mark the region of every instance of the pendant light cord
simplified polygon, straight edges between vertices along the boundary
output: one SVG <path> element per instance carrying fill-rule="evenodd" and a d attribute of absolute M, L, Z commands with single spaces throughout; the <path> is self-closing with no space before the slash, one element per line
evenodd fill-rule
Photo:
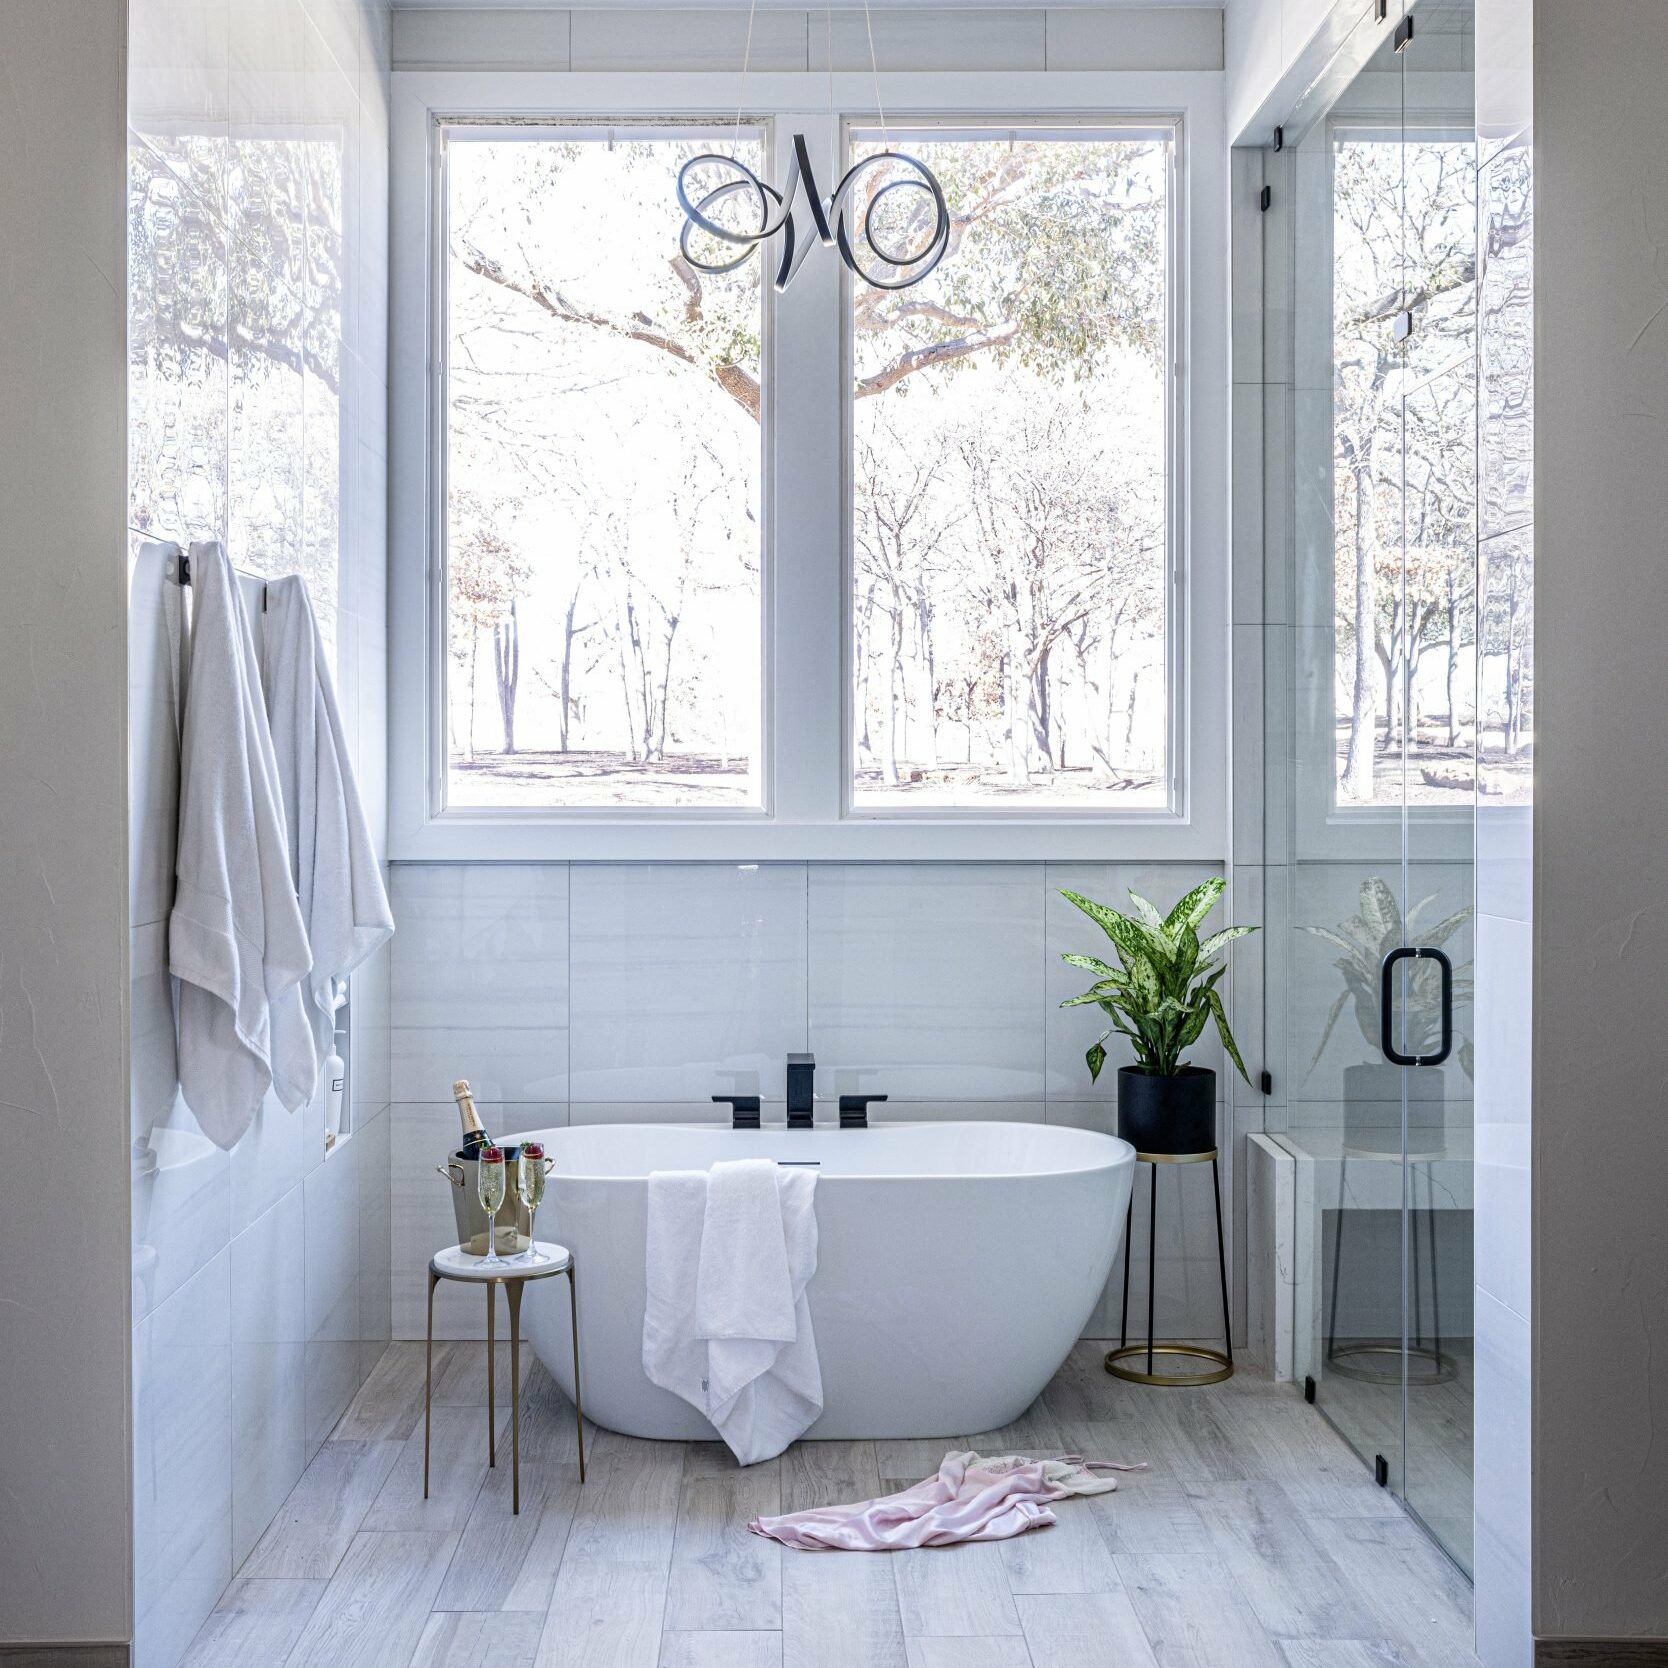
<path fill-rule="evenodd" d="M 864 0 L 864 12 L 876 106 L 882 130 L 883 149 L 891 150 L 887 120 L 881 93 L 878 72 L 878 67 L 869 0 Z"/>
<path fill-rule="evenodd" d="M 738 91 L 738 103 L 732 142 L 733 148 L 739 152 L 739 135 L 745 103 L 748 78 L 750 67 L 751 43 L 753 37 L 757 0 L 750 0 L 740 84 Z"/>

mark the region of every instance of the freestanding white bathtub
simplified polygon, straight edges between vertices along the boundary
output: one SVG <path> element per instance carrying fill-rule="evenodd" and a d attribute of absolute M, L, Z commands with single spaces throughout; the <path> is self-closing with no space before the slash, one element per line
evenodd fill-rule
<path fill-rule="evenodd" d="M 720 1126 L 593 1125 L 520 1132 L 508 1141 L 542 1140 L 555 1162 L 537 1230 L 573 1249 L 578 1276 L 584 1411 L 601 1426 L 634 1437 L 713 1440 L 712 1426 L 687 1403 L 648 1381 L 641 1367 L 647 1180 L 653 1170 L 704 1169 L 721 1160 L 762 1156 L 818 1163 L 819 1266 L 808 1291 L 824 1382 L 825 1408 L 808 1437 L 852 1439 L 966 1435 L 996 1429 L 1019 1417 L 1062 1364 L 1103 1290 L 1123 1227 L 1133 1177 L 1134 1149 L 1118 1138 L 1064 1127 L 1015 1123 L 943 1122 L 842 1129 L 737 1131 Z M 538 1356 L 571 1396 L 573 1375 L 567 1295 L 544 1281 L 528 1288 L 523 1325 Z"/>

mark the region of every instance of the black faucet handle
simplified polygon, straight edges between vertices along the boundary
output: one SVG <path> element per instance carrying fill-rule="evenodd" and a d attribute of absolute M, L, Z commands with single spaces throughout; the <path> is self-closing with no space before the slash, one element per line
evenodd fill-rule
<path fill-rule="evenodd" d="M 841 1094 L 838 1104 L 840 1128 L 868 1128 L 867 1107 L 874 1102 L 886 1102 L 889 1097 L 885 1094 Z"/>
<path fill-rule="evenodd" d="M 760 1120 L 761 1101 L 758 1095 L 715 1095 L 711 1097 L 714 1103 L 731 1105 L 733 1114 L 732 1129 L 757 1129 L 761 1127 Z"/>

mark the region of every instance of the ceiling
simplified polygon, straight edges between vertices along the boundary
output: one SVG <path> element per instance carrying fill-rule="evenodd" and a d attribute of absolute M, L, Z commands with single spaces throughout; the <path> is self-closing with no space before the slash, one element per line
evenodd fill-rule
<path fill-rule="evenodd" d="M 390 0 L 394 10 L 446 9 L 536 10 L 571 9 L 576 5 L 606 9 L 667 8 L 689 9 L 745 9 L 750 0 Z M 874 10 L 905 10 L 928 6 L 951 6 L 955 9 L 1010 9 L 1048 6 L 1052 0 L 973 0 L 970 6 L 967 0 L 868 0 Z M 1200 7 L 1200 0 L 1064 0 L 1067 5 L 1085 4 L 1100 7 Z M 807 10 L 806 0 L 756 0 L 760 8 L 781 7 L 798 10 Z M 863 0 L 834 0 L 835 10 L 859 9 Z M 1241 4 L 1244 0 L 1222 0 L 1220 5 L 1205 5 L 1203 9 L 1220 10 Z"/>

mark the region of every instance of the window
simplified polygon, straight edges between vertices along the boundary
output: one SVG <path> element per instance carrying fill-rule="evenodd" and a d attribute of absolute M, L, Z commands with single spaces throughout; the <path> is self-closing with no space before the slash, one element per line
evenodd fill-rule
<path fill-rule="evenodd" d="M 1473 797 L 1472 732 L 1477 722 L 1477 645 L 1475 625 L 1475 166 L 1471 137 L 1379 131 L 1353 125 L 1333 129 L 1332 166 L 1334 729 L 1336 804 L 1345 808 L 1468 803 Z M 1481 754 L 1491 774 L 1520 768 L 1485 736 Z M 1417 326 L 1404 343 L 1395 324 L 1404 307 L 1416 310 Z M 1483 671 L 1490 675 L 1494 645 L 1484 641 Z"/>
<path fill-rule="evenodd" d="M 852 345 L 852 802 L 857 808 L 1153 808 L 1168 804 L 1168 320 L 1170 136 L 1116 130 L 972 131 L 943 128 L 901 133 L 854 132 L 858 156 L 894 146 L 921 158 L 939 177 L 955 215 L 951 253 L 921 285 L 897 293 L 849 284 Z M 897 249 L 920 245 L 921 232 L 889 227 L 881 235 Z"/>
<path fill-rule="evenodd" d="M 626 72 L 569 75 L 406 71 L 396 92 L 393 195 L 391 850 L 400 858 L 1218 858 L 1226 835 L 1228 694 L 1226 258 L 1219 222 L 1228 183 L 1216 81 L 1178 75 L 1175 115 L 1083 115 L 1090 98 L 1152 95 L 1157 82 L 1011 73 L 984 85 L 1013 102 L 970 117 L 953 77 L 900 74 L 888 83 L 888 119 L 831 111 L 827 77 L 781 73 L 751 84 L 768 106 L 735 108 L 736 77 L 692 72 L 676 82 L 677 111 L 620 101 L 673 88 Z M 678 170 L 699 154 L 735 155 L 779 189 L 800 135 L 824 197 L 855 161 L 891 147 L 924 161 L 942 183 L 952 216 L 951 246 L 939 267 L 908 290 L 872 289 L 816 238 L 803 194 L 795 207 L 806 256 L 780 293 L 774 241 L 726 274 L 701 273 L 679 256 Z M 922 193 L 882 193 L 869 175 L 849 205 L 891 248 L 911 247 Z M 740 192 L 720 209 L 743 230 L 755 201 Z M 735 250 L 692 230 L 701 258 Z"/>
<path fill-rule="evenodd" d="M 561 131 L 504 126 L 453 130 L 446 146 L 447 251 L 445 296 L 446 804 L 461 807 L 759 808 L 761 801 L 761 294 L 757 259 L 724 277 L 702 276 L 676 254 L 682 217 L 670 186 L 684 160 L 720 145 L 762 168 L 758 133 L 583 128 Z"/>

